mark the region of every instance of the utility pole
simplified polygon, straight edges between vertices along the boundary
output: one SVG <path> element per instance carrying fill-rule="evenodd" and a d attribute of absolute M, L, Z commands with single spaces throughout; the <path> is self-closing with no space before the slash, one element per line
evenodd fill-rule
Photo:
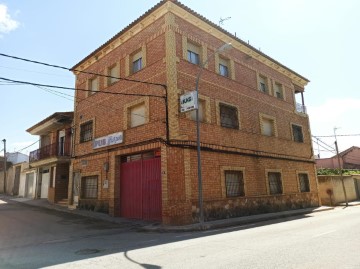
<path fill-rule="evenodd" d="M 346 206 L 348 206 L 348 202 L 346 190 L 343 177 L 342 166 L 340 159 L 340 155 L 339 153 L 337 140 L 336 133 L 336 127 L 334 127 L 335 144 L 337 154 L 338 164 L 340 171 L 340 178 L 342 183 L 343 191 L 345 199 Z"/>
<path fill-rule="evenodd" d="M 4 145 L 4 186 L 3 191 L 4 189 L 4 194 L 6 194 L 6 187 L 7 171 L 7 165 L 6 150 L 6 139 L 1 140 L 3 141 Z"/>

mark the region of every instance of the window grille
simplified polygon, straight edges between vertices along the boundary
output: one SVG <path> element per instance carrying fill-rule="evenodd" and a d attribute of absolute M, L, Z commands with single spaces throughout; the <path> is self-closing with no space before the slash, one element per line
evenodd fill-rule
<path fill-rule="evenodd" d="M 98 195 L 98 177 L 96 176 L 91 176 L 87 177 L 83 177 L 82 179 L 81 186 L 81 197 L 84 199 L 96 199 Z"/>
<path fill-rule="evenodd" d="M 220 122 L 222 127 L 237 129 L 239 129 L 239 125 L 238 118 L 237 108 L 235 107 L 223 104 L 220 104 Z"/>
<path fill-rule="evenodd" d="M 310 190 L 308 174 L 304 173 L 302 173 L 298 175 L 299 179 L 300 189 L 301 192 L 309 192 Z"/>
<path fill-rule="evenodd" d="M 93 137 L 93 122 L 91 121 L 84 123 L 80 125 L 80 143 L 87 142 L 87 141 L 91 141 Z"/>
<path fill-rule="evenodd" d="M 225 171 L 225 178 L 226 192 L 226 196 L 229 197 L 234 197 L 243 196 L 245 195 L 244 191 L 244 187 L 243 172 L 241 171 Z"/>
<path fill-rule="evenodd" d="M 283 193 L 282 186 L 281 173 L 277 172 L 269 172 L 268 175 L 269 186 L 270 194 L 281 194 Z"/>
<path fill-rule="evenodd" d="M 302 128 L 301 126 L 295 125 L 293 123 L 292 127 L 293 135 L 293 140 L 296 142 L 302 142 L 300 143 L 304 142 Z"/>

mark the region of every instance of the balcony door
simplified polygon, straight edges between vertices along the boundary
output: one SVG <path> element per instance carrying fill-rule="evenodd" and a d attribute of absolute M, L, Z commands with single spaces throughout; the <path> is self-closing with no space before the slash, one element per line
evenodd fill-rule
<path fill-rule="evenodd" d="M 65 130 L 61 130 L 60 132 L 59 130 L 59 139 L 58 144 L 59 142 L 58 151 L 59 156 L 64 156 L 65 154 Z"/>

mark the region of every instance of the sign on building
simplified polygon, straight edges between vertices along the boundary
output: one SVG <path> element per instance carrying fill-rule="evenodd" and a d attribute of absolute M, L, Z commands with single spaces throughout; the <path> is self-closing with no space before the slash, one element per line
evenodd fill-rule
<path fill-rule="evenodd" d="M 196 109 L 198 108 L 197 105 L 198 104 L 197 99 L 197 93 L 196 91 L 192 91 L 180 96 L 180 108 L 181 112 L 184 112 Z"/>
<path fill-rule="evenodd" d="M 100 148 L 117 144 L 123 143 L 123 132 L 117 132 L 119 133 L 114 133 L 109 135 L 98 138 L 95 138 L 93 142 L 93 149 L 96 149 Z"/>

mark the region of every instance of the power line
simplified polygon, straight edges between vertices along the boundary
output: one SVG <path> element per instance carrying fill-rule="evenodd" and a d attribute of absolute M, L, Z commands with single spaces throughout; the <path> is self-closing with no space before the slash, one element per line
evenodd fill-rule
<path fill-rule="evenodd" d="M 19 81 L 6 78 L 0 77 L 1 80 L 7 81 L 15 83 L 20 83 L 20 84 L 36 86 L 53 88 L 69 90 L 78 91 L 92 92 L 95 93 L 93 91 L 84 89 L 67 87 L 50 85 L 35 83 L 23 81 Z M 99 93 L 111 94 L 115 95 L 134 96 L 150 97 L 163 98 L 167 98 L 164 96 L 154 95 L 146 94 L 142 94 L 122 93 L 106 91 L 102 91 L 104 90 L 100 91 L 96 91 Z"/>
<path fill-rule="evenodd" d="M 166 90 L 167 86 L 165 84 L 157 83 L 150 82 L 137 80 L 119 77 L 116 77 L 93 72 L 84 71 L 75 69 L 72 69 L 67 67 L 56 65 L 51 64 L 33 60 L 28 59 L 10 55 L 6 54 L 0 53 L 0 56 L 23 61 L 31 63 L 38 64 L 50 67 L 57 68 L 68 71 L 79 72 L 81 73 L 93 75 L 116 79 L 133 82 L 151 85 L 155 85 L 164 87 Z"/>
<path fill-rule="evenodd" d="M 27 146 L 20 150 L 17 150 L 17 152 L 20 152 L 32 146 L 40 141 L 41 140 L 39 140 L 35 142 L 28 146 Z"/>
<path fill-rule="evenodd" d="M 360 136 L 360 134 L 349 134 L 337 135 L 339 134 L 336 135 L 337 137 L 340 136 Z M 329 137 L 334 137 L 336 136 L 334 135 L 330 135 L 320 136 L 314 135 L 314 137 L 320 137 L 324 138 Z"/>

